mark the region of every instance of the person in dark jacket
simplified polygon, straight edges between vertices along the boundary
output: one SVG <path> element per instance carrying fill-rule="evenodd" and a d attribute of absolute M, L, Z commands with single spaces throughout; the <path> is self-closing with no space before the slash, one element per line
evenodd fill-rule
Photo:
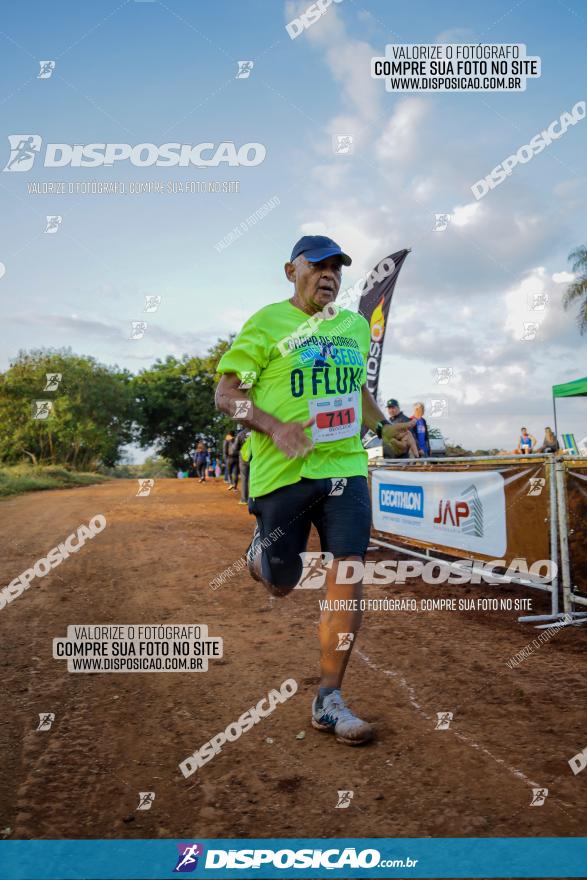
<path fill-rule="evenodd" d="M 196 475 L 201 483 L 206 481 L 206 470 L 208 455 L 208 451 L 206 445 L 201 441 L 197 443 L 195 458 Z"/>
<path fill-rule="evenodd" d="M 391 453 L 388 447 L 383 446 L 383 453 L 384 457 L 399 458 L 418 458 L 417 445 L 412 432 L 407 432 L 402 438 L 397 441 L 403 448 L 403 452 L 399 453 Z M 403 413 L 397 399 L 392 398 L 387 401 L 388 418 L 391 424 L 404 423 L 413 421 Z"/>

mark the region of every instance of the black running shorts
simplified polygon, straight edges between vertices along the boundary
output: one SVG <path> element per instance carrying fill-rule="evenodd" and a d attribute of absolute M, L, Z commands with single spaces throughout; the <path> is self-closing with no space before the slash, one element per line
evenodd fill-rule
<path fill-rule="evenodd" d="M 332 553 L 334 559 L 352 556 L 364 557 L 370 540 L 371 508 L 367 479 L 361 475 L 346 478 L 302 479 L 297 483 L 285 486 L 262 496 L 249 499 L 249 511 L 256 516 L 263 543 L 262 560 L 262 572 L 265 579 L 276 587 L 293 588 L 298 582 L 302 572 L 303 562 L 300 554 L 305 552 L 311 525 L 315 526 L 319 534 L 322 552 Z"/>

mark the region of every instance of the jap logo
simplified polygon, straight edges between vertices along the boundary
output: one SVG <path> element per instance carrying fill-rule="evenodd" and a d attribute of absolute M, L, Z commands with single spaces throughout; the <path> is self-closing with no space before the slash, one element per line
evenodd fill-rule
<path fill-rule="evenodd" d="M 324 585 L 326 578 L 327 570 L 332 567 L 334 557 L 331 552 L 307 551 L 300 554 L 303 565 L 302 575 L 295 589 L 319 589 Z"/>
<path fill-rule="evenodd" d="M 176 845 L 178 850 L 178 858 L 177 863 L 172 872 L 185 873 L 193 872 L 197 867 L 199 858 L 203 856 L 204 850 L 203 846 L 198 843 L 184 843 Z"/>
<path fill-rule="evenodd" d="M 472 484 L 462 494 L 461 500 L 440 499 L 437 513 L 433 520 L 435 524 L 443 526 L 451 525 L 457 528 L 461 528 L 463 533 L 477 537 L 483 537 L 484 531 L 484 517 L 483 506 L 476 487 Z"/>
<path fill-rule="evenodd" d="M 42 138 L 38 135 L 8 135 L 11 152 L 10 157 L 3 171 L 23 172 L 31 169 L 42 144 Z"/>

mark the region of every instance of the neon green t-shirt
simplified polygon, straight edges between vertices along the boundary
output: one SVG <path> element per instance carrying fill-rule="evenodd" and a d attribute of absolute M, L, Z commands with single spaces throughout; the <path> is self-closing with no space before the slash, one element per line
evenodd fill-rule
<path fill-rule="evenodd" d="M 370 328 L 364 317 L 342 308 L 330 319 L 312 318 L 286 300 L 263 307 L 247 321 L 227 352 L 222 357 L 217 368 L 219 373 L 235 373 L 244 385 L 252 385 L 246 393 L 255 405 L 284 422 L 305 420 L 316 415 L 316 424 L 305 431 L 315 445 L 306 458 L 289 459 L 277 447 L 269 436 L 253 430 L 251 438 L 250 495 L 255 497 L 264 495 L 282 486 L 296 483 L 303 477 L 312 479 L 367 476 L 367 456 L 360 439 L 362 413 L 361 394 L 366 378 L 366 364 L 370 342 Z"/>

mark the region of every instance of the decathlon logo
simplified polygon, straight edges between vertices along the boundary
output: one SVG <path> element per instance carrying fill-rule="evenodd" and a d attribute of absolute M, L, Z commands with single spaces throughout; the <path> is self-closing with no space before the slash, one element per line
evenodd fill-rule
<path fill-rule="evenodd" d="M 217 167 L 221 165 L 252 167 L 262 163 L 266 155 L 266 148 L 262 143 L 251 142 L 238 146 L 233 142 L 212 143 L 205 142 L 195 145 L 169 143 L 158 146 L 150 143 L 134 145 L 115 143 L 67 144 L 63 143 L 46 145 L 43 165 L 52 168 L 71 167 L 82 168 L 111 167 L 116 163 L 128 161 L 134 167 L 187 167 L 191 165 L 201 167 Z M 8 135 L 11 153 L 8 161 L 3 171 L 27 171 L 31 169 L 43 142 L 40 135 Z"/>
<path fill-rule="evenodd" d="M 420 518 L 424 518 L 424 491 L 422 487 L 418 486 L 387 484 L 380 484 L 379 491 L 379 499 L 380 509 L 385 512 Z"/>
<path fill-rule="evenodd" d="M 467 535 L 478 537 L 483 537 L 484 531 L 484 517 L 483 506 L 476 487 L 472 484 L 462 493 L 461 500 L 440 499 L 437 513 L 433 520 L 434 524 L 442 526 L 452 526 L 460 529 Z"/>

